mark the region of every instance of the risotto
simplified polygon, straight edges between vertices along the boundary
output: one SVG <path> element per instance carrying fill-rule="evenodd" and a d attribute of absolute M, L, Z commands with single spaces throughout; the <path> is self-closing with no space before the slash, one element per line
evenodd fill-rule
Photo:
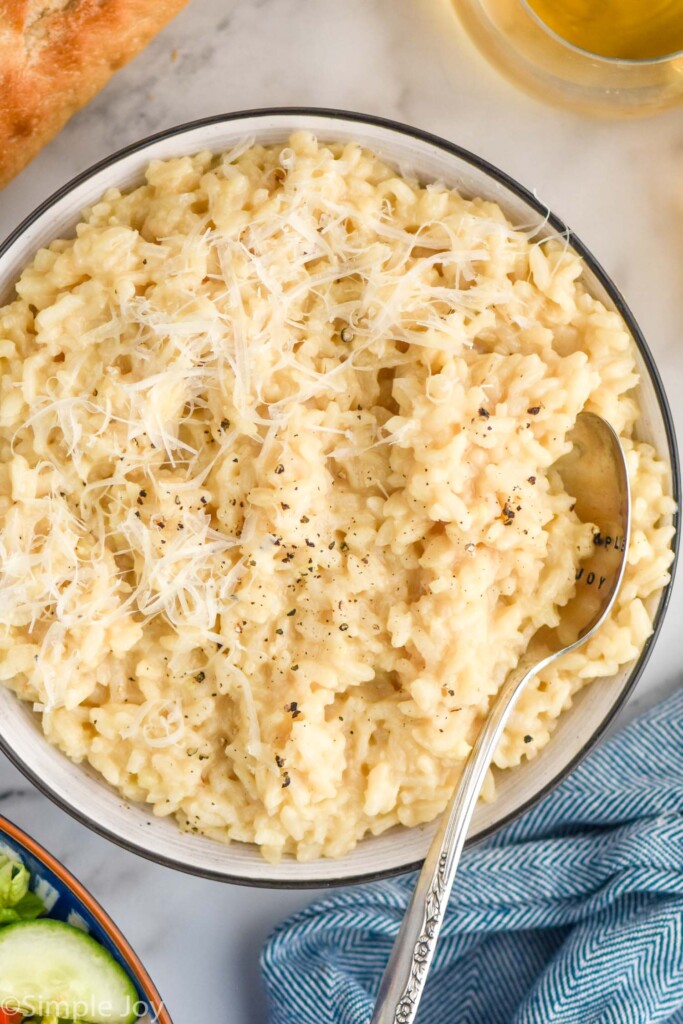
<path fill-rule="evenodd" d="M 497 752 L 495 766 L 506 770 L 539 753 L 576 690 L 635 658 L 653 628 L 646 601 L 667 583 L 672 531 L 667 468 L 650 446 L 633 439 L 638 410 L 633 344 L 622 320 L 584 290 L 581 259 L 555 242 L 534 239 L 511 225 L 495 204 L 406 179 L 358 145 L 324 145 L 300 132 L 283 147 L 246 144 L 226 155 L 202 154 L 150 164 L 144 184 L 127 194 L 112 189 L 84 213 L 73 239 L 55 241 L 21 274 L 14 300 L 0 310 L 0 678 L 35 709 L 47 737 L 75 761 L 87 761 L 124 795 L 215 839 L 258 843 L 267 858 L 341 856 L 369 832 L 430 821 L 443 809 L 492 699 L 538 627 L 554 623 L 573 591 L 577 565 L 593 544 L 593 527 L 580 522 L 552 464 L 569 449 L 567 435 L 581 409 L 597 411 L 615 426 L 626 450 L 633 494 L 633 524 L 626 579 L 611 618 L 591 641 L 540 674 L 526 689 Z"/>

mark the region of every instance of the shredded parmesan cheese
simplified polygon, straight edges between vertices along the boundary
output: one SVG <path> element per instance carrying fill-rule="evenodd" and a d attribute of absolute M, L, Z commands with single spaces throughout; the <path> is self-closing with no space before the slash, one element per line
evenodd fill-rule
<path fill-rule="evenodd" d="M 643 601 L 666 583 L 671 554 L 666 469 L 650 448 L 631 439 L 638 412 L 632 343 L 621 320 L 584 291 L 579 258 L 566 248 L 514 227 L 495 204 L 403 178 L 358 145 L 323 145 L 301 132 L 284 147 L 242 144 L 219 157 L 208 153 L 150 164 L 144 184 L 126 195 L 113 188 L 85 212 L 74 237 L 39 251 L 18 282 L 16 299 L 0 311 L 0 678 L 34 705 L 49 738 L 77 760 L 85 758 L 125 795 L 216 839 L 258 842 L 267 857 L 342 855 L 369 831 L 429 820 L 442 810 L 484 713 L 535 629 L 554 620 L 573 589 L 576 566 L 593 541 L 552 469 L 579 411 L 589 407 L 613 422 L 627 448 L 636 502 L 632 554 L 623 596 L 610 622 L 587 647 L 541 675 L 525 696 L 496 755 L 501 769 L 538 753 L 578 685 L 614 671 L 638 652 L 652 627 Z"/>

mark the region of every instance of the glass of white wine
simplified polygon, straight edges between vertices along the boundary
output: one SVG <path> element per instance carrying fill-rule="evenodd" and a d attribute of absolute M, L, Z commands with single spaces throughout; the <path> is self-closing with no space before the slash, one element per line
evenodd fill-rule
<path fill-rule="evenodd" d="M 578 110 L 600 115 L 635 116 L 654 113 L 683 102 L 683 0 L 453 0 L 454 6 L 470 36 L 491 61 L 519 85 L 538 96 Z"/>

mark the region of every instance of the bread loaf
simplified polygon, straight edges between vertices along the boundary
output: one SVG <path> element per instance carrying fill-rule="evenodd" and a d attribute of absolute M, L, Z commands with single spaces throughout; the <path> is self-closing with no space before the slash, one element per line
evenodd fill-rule
<path fill-rule="evenodd" d="M 88 102 L 107 82 L 114 72 L 130 61 L 185 4 L 188 0 L 0 0 L 0 188 L 18 173 L 62 127 L 71 116 Z"/>

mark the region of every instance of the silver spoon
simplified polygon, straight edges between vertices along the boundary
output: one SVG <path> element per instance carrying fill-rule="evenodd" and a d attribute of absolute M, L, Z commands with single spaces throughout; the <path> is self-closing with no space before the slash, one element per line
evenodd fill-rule
<path fill-rule="evenodd" d="M 582 412 L 569 436 L 574 448 L 554 464 L 568 493 L 574 497 L 577 516 L 597 528 L 591 554 L 578 569 L 575 595 L 561 611 L 557 627 L 543 627 L 533 636 L 525 654 L 504 683 L 477 738 L 429 850 L 385 972 L 370 1024 L 413 1024 L 434 952 L 466 835 L 486 773 L 511 712 L 529 679 L 553 661 L 587 641 L 607 618 L 620 587 L 626 563 L 631 514 L 627 467 L 619 439 L 609 424 L 598 415 Z"/>

